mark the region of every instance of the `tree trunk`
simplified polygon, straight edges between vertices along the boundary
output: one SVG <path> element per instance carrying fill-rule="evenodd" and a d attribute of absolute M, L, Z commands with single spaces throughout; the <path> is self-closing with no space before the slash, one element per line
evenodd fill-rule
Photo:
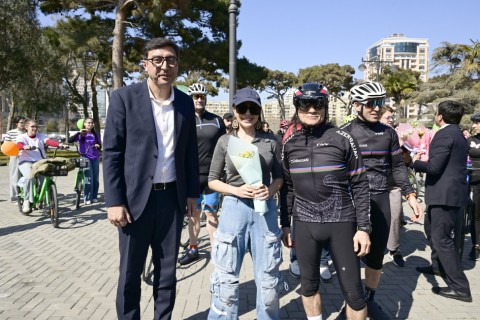
<path fill-rule="evenodd" d="M 123 86 L 123 75 L 124 71 L 123 64 L 123 53 L 125 38 L 125 24 L 127 13 L 128 8 L 132 1 L 130 0 L 118 0 L 116 12 L 115 17 L 115 25 L 113 33 L 112 54 L 112 64 L 113 84 L 113 88 L 117 89 Z"/>
<path fill-rule="evenodd" d="M 12 94 L 10 99 L 8 99 L 6 95 L 2 100 L 9 108 L 9 113 L 7 123 L 7 131 L 13 129 L 13 124 L 14 126 L 13 120 L 15 116 L 15 112 L 16 110 L 13 98 L 13 96 Z"/>
<path fill-rule="evenodd" d="M 92 75 L 92 78 L 90 84 L 92 95 L 92 116 L 95 127 L 96 129 L 97 127 L 97 132 L 100 133 L 100 125 L 98 109 L 97 92 L 95 82 L 96 77 L 98 73 L 98 69 L 101 62 L 97 61 L 94 72 Z"/>

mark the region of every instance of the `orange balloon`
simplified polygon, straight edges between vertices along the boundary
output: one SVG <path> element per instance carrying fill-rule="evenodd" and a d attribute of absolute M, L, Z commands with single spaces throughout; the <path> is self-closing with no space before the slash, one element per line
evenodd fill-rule
<path fill-rule="evenodd" d="M 2 153 L 3 153 L 8 156 L 17 156 L 19 153 L 19 148 L 17 144 L 13 142 L 9 141 L 7 141 L 2 144 L 1 149 Z"/>

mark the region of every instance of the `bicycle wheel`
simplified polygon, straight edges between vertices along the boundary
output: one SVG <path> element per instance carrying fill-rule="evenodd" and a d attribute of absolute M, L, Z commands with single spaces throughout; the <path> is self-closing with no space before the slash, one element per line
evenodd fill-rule
<path fill-rule="evenodd" d="M 186 248 L 189 244 L 189 233 L 188 229 L 189 219 L 188 217 L 185 217 L 183 222 L 181 234 L 180 245 L 181 247 Z"/>
<path fill-rule="evenodd" d="M 76 209 L 79 209 L 80 207 L 81 201 L 81 197 L 83 190 L 83 173 L 81 173 L 80 171 L 77 173 L 75 190 L 76 192 Z"/>
<path fill-rule="evenodd" d="M 57 191 L 55 183 L 52 180 L 49 185 L 48 192 L 47 197 L 48 195 L 49 209 L 49 213 L 51 221 L 52 224 L 54 228 L 58 228 L 59 223 L 58 204 Z"/>

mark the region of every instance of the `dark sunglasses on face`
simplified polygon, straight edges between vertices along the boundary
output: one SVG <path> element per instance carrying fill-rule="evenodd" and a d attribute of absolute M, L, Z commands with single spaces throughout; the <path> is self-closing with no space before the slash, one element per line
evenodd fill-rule
<path fill-rule="evenodd" d="M 194 100 L 196 100 L 200 98 L 203 100 L 207 99 L 205 98 L 207 97 L 203 94 L 194 94 L 193 97 Z"/>
<path fill-rule="evenodd" d="M 323 101 L 321 100 L 315 100 L 311 99 L 313 100 L 299 100 L 297 103 L 297 107 L 299 111 L 304 112 L 309 112 L 312 107 L 316 110 L 314 111 L 321 111 L 325 109 L 325 105 Z"/>
<path fill-rule="evenodd" d="M 249 104 L 243 103 L 236 106 L 235 107 L 236 110 L 238 114 L 246 114 L 247 112 L 247 110 L 249 110 L 251 115 L 260 115 L 261 113 L 261 107 L 257 105 L 253 104 Z"/>
<path fill-rule="evenodd" d="M 362 102 L 363 105 L 368 107 L 370 108 L 374 108 L 378 106 L 380 108 L 384 107 L 385 103 L 385 99 L 381 98 L 383 99 L 376 99 L 368 100 L 364 102 Z"/>

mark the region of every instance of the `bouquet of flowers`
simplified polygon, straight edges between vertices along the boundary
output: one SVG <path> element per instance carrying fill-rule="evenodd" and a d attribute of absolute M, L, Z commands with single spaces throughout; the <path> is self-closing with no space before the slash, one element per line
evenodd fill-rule
<path fill-rule="evenodd" d="M 258 152 L 258 148 L 254 145 L 232 136 L 229 140 L 227 148 L 227 153 L 231 159 L 236 169 L 245 183 L 255 186 L 262 185 L 262 169 Z M 262 215 L 268 211 L 267 201 L 254 199 L 254 210 Z"/>
<path fill-rule="evenodd" d="M 420 160 L 424 161 L 428 161 L 428 152 L 430 143 L 435 133 L 435 130 L 430 130 L 426 128 L 422 125 L 417 125 L 413 126 L 409 124 L 404 123 L 400 123 L 396 130 L 399 136 L 400 140 L 400 145 L 404 147 L 410 151 L 414 155 L 420 151 L 425 152 L 422 156 Z"/>

